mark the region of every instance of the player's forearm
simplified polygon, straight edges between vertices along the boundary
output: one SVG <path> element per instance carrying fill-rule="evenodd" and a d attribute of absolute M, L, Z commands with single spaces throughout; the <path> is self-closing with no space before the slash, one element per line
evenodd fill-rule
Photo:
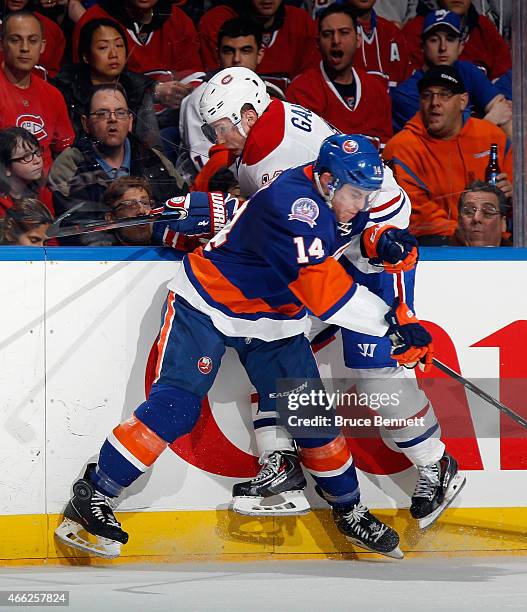
<path fill-rule="evenodd" d="M 321 318 L 327 323 L 336 325 L 362 333 L 378 336 L 384 336 L 388 329 L 388 325 L 384 317 L 387 313 L 389 309 L 386 303 L 380 298 L 361 285 L 357 285 L 353 295 L 339 310 L 328 317 L 322 316 Z"/>

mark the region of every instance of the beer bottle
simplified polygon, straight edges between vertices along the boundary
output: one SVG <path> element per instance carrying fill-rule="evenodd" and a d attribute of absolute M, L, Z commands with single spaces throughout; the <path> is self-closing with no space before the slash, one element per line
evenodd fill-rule
<path fill-rule="evenodd" d="M 489 162 L 485 170 L 485 181 L 491 185 L 495 185 L 497 177 L 501 172 L 498 162 L 498 145 L 494 143 L 490 146 Z"/>

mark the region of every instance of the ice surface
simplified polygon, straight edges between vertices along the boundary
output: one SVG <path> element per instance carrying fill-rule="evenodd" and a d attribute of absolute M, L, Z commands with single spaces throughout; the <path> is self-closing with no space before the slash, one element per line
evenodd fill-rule
<path fill-rule="evenodd" d="M 70 608 L 60 608 L 79 612 L 151 612 L 178 611 L 317 612 L 350 611 L 357 612 L 398 611 L 502 611 L 527 609 L 527 559 L 519 557 L 458 558 L 387 560 L 382 559 L 299 561 L 276 560 L 256 562 L 192 563 L 165 565 L 141 565 L 106 567 L 43 567 L 20 568 L 7 567 L 0 569 L 0 590 L 70 590 Z M 25 609 L 51 609 L 30 607 Z"/>

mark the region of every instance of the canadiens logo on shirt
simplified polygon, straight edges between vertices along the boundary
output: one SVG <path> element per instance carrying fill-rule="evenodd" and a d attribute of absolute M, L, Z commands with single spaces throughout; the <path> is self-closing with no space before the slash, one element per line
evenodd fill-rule
<path fill-rule="evenodd" d="M 350 109 L 350 110 L 354 110 L 355 108 L 356 99 L 355 96 L 348 96 L 344 98 L 347 105 Z"/>
<path fill-rule="evenodd" d="M 16 121 L 16 126 L 25 129 L 32 134 L 39 140 L 41 140 L 47 137 L 47 133 L 44 128 L 44 119 L 40 116 L 29 114 L 25 114 L 19 116 Z"/>
<path fill-rule="evenodd" d="M 314 200 L 307 198 L 299 198 L 292 205 L 288 220 L 296 220 L 307 223 L 313 228 L 316 224 L 316 220 L 319 215 L 319 208 L 317 204 Z"/>

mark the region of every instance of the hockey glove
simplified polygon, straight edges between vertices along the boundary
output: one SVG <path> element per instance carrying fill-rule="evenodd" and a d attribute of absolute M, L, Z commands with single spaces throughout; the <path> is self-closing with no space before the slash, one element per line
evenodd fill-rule
<path fill-rule="evenodd" d="M 361 251 L 364 257 L 368 257 L 371 265 L 383 265 L 385 270 L 390 273 L 405 272 L 411 270 L 417 262 L 418 258 L 417 240 L 408 230 L 389 225 L 381 226 L 377 224 L 363 231 L 361 238 Z"/>
<path fill-rule="evenodd" d="M 408 368 L 415 368 L 418 363 L 423 372 L 429 371 L 432 366 L 433 351 L 432 338 L 428 331 L 423 327 L 411 309 L 403 302 L 396 300 L 385 318 L 389 325 L 387 334 L 392 344 L 392 357 L 401 365 Z"/>
<path fill-rule="evenodd" d="M 166 223 L 155 223 L 154 228 L 154 237 L 158 242 L 166 243 L 166 232 L 196 237 L 203 236 L 211 237 L 221 230 L 232 217 L 238 208 L 238 200 L 230 195 L 217 192 L 210 193 L 200 192 L 192 192 L 184 196 L 180 196 L 169 199 L 161 209 L 152 210 L 152 214 L 161 212 L 169 212 L 179 208 L 187 209 L 188 215 L 185 219 L 177 221 L 170 221 Z"/>

